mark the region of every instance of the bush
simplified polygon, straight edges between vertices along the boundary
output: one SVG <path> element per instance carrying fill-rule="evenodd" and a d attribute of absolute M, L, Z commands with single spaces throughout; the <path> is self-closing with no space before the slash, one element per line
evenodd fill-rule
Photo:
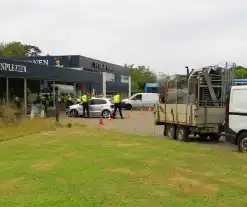
<path fill-rule="evenodd" d="M 44 131 L 48 131 L 53 130 L 58 126 L 56 122 L 53 120 L 45 120 L 40 118 L 31 120 L 31 119 L 26 118 L 19 116 L 23 113 L 16 111 L 11 105 L 3 104 L 5 103 L 0 104 L 0 141 L 4 141 L 17 138 L 20 137 L 37 133 Z"/>
<path fill-rule="evenodd" d="M 8 125 L 12 125 L 11 124 L 16 122 L 16 110 L 12 109 L 14 108 L 12 107 L 11 106 L 6 104 L 7 105 L 0 105 L 0 118 L 2 122 L 2 124 L 10 126 Z"/>

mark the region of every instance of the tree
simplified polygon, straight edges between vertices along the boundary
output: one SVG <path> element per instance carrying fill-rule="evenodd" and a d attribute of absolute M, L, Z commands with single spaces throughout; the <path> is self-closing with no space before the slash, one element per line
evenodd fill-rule
<path fill-rule="evenodd" d="M 152 72 L 150 68 L 145 66 L 139 66 L 135 67 L 134 64 L 130 64 L 132 65 L 126 65 L 124 66 L 130 68 L 131 76 L 131 86 L 133 91 L 138 92 L 143 92 L 146 83 L 153 83 L 157 82 L 157 78 L 154 72 Z"/>
<path fill-rule="evenodd" d="M 4 57 L 15 56 L 39 56 L 41 54 L 41 50 L 36 46 L 23 44 L 20 42 L 11 42 L 7 43 L 0 43 L 0 56 L 6 56 Z"/>
<path fill-rule="evenodd" d="M 236 78 L 239 79 L 247 79 L 247 68 L 246 68 L 242 66 L 237 66 L 236 69 Z"/>

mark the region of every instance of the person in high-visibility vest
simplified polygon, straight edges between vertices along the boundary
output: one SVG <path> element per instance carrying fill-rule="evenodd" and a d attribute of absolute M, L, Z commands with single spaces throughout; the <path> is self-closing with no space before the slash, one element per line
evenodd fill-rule
<path fill-rule="evenodd" d="M 124 118 L 122 114 L 121 101 L 120 95 L 118 92 L 113 98 L 114 103 L 114 107 L 113 118 L 117 117 L 116 116 L 117 108 L 119 111 L 119 113 L 121 117 L 121 119 L 125 119 Z"/>
<path fill-rule="evenodd" d="M 67 100 L 66 104 L 66 108 L 74 104 L 73 103 L 73 102 L 71 97 L 69 93 L 66 98 L 66 102 Z"/>
<path fill-rule="evenodd" d="M 91 99 L 95 99 L 96 98 L 94 94 L 93 96 L 92 94 Z"/>
<path fill-rule="evenodd" d="M 78 96 L 76 99 L 76 103 L 78 104 L 81 103 L 81 100 Z"/>
<path fill-rule="evenodd" d="M 100 98 L 104 98 L 104 94 L 102 93 L 100 96 Z"/>
<path fill-rule="evenodd" d="M 87 112 L 87 116 L 89 119 L 89 109 L 88 98 L 88 94 L 86 93 L 80 98 L 82 99 L 83 107 L 83 117 L 85 117 L 85 112 Z"/>

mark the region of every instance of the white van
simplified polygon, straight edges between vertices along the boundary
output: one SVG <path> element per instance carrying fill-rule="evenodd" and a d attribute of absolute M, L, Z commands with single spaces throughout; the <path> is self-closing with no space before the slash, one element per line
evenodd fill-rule
<path fill-rule="evenodd" d="M 226 113 L 224 127 L 226 137 L 226 141 L 238 146 L 239 153 L 240 152 L 247 152 L 247 86 L 232 86 L 230 92 L 228 99 L 227 97 L 226 108 Z"/>
<path fill-rule="evenodd" d="M 153 107 L 158 101 L 159 103 L 159 97 L 158 93 L 139 93 L 135 94 L 128 99 L 123 100 L 122 102 L 125 108 L 129 110 L 133 108 L 142 108 Z"/>

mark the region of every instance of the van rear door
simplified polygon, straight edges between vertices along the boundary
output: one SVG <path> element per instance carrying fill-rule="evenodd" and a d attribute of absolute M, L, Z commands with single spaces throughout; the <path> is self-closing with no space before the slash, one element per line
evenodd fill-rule
<path fill-rule="evenodd" d="M 233 86 L 231 89 L 230 97 L 228 101 L 229 101 L 229 106 L 227 103 L 226 106 L 226 113 L 225 126 L 226 140 L 234 144 L 236 144 L 236 136 L 239 131 L 243 130 L 247 130 L 247 86 Z"/>

